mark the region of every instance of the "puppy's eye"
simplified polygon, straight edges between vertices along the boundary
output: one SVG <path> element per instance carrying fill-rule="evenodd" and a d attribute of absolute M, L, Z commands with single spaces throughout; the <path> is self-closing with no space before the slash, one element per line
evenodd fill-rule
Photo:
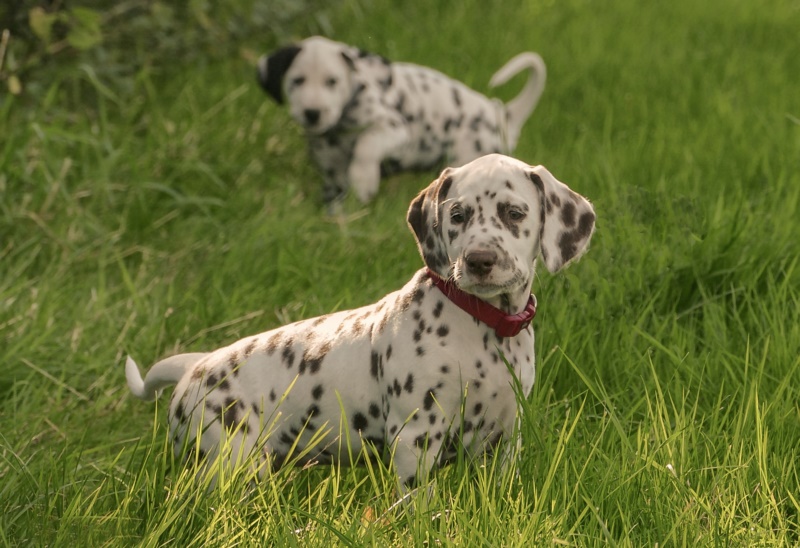
<path fill-rule="evenodd" d="M 297 87 L 301 85 L 305 82 L 305 77 L 303 76 L 299 76 L 294 78 L 293 78 L 290 83 L 292 87 Z"/>
<path fill-rule="evenodd" d="M 330 77 L 325 80 L 325 86 L 329 88 L 331 88 L 335 87 L 337 83 L 337 79 L 333 77 Z"/>
<path fill-rule="evenodd" d="M 512 221 L 520 221 L 526 217 L 526 213 L 519 209 L 513 208 L 508 211 L 508 218 Z"/>
<path fill-rule="evenodd" d="M 450 211 L 450 219 L 452 223 L 457 225 L 464 223 L 466 219 L 465 214 L 463 210 L 460 206 L 453 206 Z"/>

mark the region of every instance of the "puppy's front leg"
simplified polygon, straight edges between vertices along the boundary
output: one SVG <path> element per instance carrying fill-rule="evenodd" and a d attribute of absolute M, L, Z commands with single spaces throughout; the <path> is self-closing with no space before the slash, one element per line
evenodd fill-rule
<path fill-rule="evenodd" d="M 348 183 L 348 159 L 351 155 L 355 142 L 347 136 L 343 136 L 332 133 L 324 136 L 316 136 L 309 139 L 311 157 L 322 175 L 324 183 L 322 197 L 323 201 L 331 210 L 334 206 L 334 202 L 341 201 L 347 191 Z"/>
<path fill-rule="evenodd" d="M 409 136 L 407 129 L 399 125 L 393 126 L 381 124 L 373 126 L 362 132 L 359 136 L 353 151 L 353 155 L 348 170 L 348 177 L 350 185 L 359 200 L 363 203 L 368 203 L 374 197 L 378 190 L 380 181 L 380 164 L 391 152 L 396 150 L 408 142 Z"/>

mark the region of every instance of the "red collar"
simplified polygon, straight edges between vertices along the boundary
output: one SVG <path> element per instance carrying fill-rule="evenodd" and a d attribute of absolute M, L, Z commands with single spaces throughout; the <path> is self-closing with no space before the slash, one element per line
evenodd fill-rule
<path fill-rule="evenodd" d="M 496 334 L 500 337 L 511 337 L 515 336 L 528 326 L 535 316 L 537 300 L 532 293 L 525 308 L 518 314 L 510 315 L 482 300 L 461 290 L 453 283 L 444 280 L 428 268 L 427 273 L 433 282 L 452 302 L 472 316 L 495 330 Z"/>

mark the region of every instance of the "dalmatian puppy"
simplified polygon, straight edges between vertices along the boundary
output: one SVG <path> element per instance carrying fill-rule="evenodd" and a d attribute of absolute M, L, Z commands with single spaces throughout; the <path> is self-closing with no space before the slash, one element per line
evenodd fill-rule
<path fill-rule="evenodd" d="M 126 364 L 127 383 L 134 396 L 152 401 L 164 387 L 176 384 L 169 408 L 170 429 L 178 455 L 186 446 L 207 459 L 217 458 L 224 443 L 231 449 L 225 456 L 235 465 L 244 454 L 254 455 L 259 473 L 286 463 L 341 462 L 346 465 L 367 446 L 392 461 L 403 486 L 454 457 L 460 446 L 471 456 L 491 451 L 514 431 L 518 408 L 513 387 L 517 380 L 526 397 L 534 384 L 534 334 L 530 322 L 536 310 L 531 288 L 538 256 L 552 273 L 560 270 L 585 252 L 594 230 L 595 212 L 588 201 L 557 180 L 547 169 L 492 153 L 459 168 L 448 168 L 411 202 L 407 218 L 425 264 L 405 286 L 369 306 L 302 321 L 246 338 L 213 352 L 182 354 L 155 363 L 143 380 L 136 364 L 129 357 Z"/>
<path fill-rule="evenodd" d="M 546 78 L 545 64 L 537 53 L 527 52 L 515 56 L 492 77 L 490 86 L 500 86 L 521 71 L 528 70 L 530 75 L 522 91 L 507 104 L 489 98 L 431 68 L 407 63 L 395 63 L 345 44 L 317 36 L 262 56 L 258 63 L 259 83 L 279 105 L 287 98 L 291 115 L 305 130 L 312 158 L 321 171 L 324 181 L 323 199 L 328 204 L 341 197 L 350 187 L 361 202 L 368 203 L 377 192 L 381 176 L 404 170 L 428 170 L 440 165 L 460 166 L 489 152 L 513 152 L 523 125 L 534 109 L 543 91 Z"/>

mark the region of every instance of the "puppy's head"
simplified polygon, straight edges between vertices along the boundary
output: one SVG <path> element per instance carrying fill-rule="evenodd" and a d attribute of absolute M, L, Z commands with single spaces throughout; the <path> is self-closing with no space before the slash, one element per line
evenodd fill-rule
<path fill-rule="evenodd" d="M 260 58 L 258 64 L 258 77 L 261 87 L 281 105 L 286 97 L 289 104 L 291 116 L 311 134 L 322 134 L 338 123 L 345 107 L 354 94 L 352 74 L 355 69 L 354 57 L 350 47 L 321 37 L 311 37 L 296 45 L 286 46 Z"/>
<path fill-rule="evenodd" d="M 537 257 L 541 255 L 549 271 L 556 272 L 584 253 L 594 231 L 595 213 L 590 203 L 558 180 L 543 166 L 531 166 L 504 155 L 490 154 L 458 168 L 448 168 L 411 202 L 407 219 L 426 265 L 441 277 L 452 279 L 465 292 L 487 299 L 529 287 L 532 281 Z"/>

